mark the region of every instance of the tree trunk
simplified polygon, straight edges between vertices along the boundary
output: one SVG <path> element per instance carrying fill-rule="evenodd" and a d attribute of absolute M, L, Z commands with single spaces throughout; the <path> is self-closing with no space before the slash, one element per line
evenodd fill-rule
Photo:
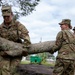
<path fill-rule="evenodd" d="M 28 54 L 33 54 L 45 52 L 49 52 L 54 44 L 54 41 L 47 41 L 39 43 L 31 44 L 28 50 Z"/>
<path fill-rule="evenodd" d="M 0 55 L 3 51 L 3 55 L 16 56 L 17 56 L 21 55 L 26 56 L 30 54 L 33 54 L 45 52 L 49 52 L 54 44 L 54 41 L 48 41 L 39 43 L 31 44 L 30 47 L 26 47 L 22 44 L 13 42 L 0 37 Z"/>

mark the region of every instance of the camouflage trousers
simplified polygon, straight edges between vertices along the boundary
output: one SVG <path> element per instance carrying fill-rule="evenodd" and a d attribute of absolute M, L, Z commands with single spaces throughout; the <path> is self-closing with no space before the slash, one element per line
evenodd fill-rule
<path fill-rule="evenodd" d="M 12 58 L 4 57 L 0 56 L 0 75 L 18 75 L 20 74 L 16 72 L 16 65 L 17 67 L 20 63 L 20 58 L 14 58 L 16 57 Z"/>
<path fill-rule="evenodd" d="M 57 59 L 56 62 L 53 72 L 53 75 L 75 75 L 74 70 L 75 72 L 75 61 L 73 60 L 61 59 Z"/>

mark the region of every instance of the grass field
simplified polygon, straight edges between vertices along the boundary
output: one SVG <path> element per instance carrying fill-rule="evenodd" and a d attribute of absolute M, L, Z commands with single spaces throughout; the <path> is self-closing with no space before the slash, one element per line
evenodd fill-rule
<path fill-rule="evenodd" d="M 30 64 L 30 61 L 24 60 L 26 61 L 21 61 L 21 64 Z"/>
<path fill-rule="evenodd" d="M 53 62 L 54 63 L 50 62 L 44 62 L 46 63 L 41 63 L 42 65 L 51 66 L 53 67 L 55 63 Z M 21 61 L 21 64 L 30 64 L 30 61 L 24 60 L 26 61 Z"/>

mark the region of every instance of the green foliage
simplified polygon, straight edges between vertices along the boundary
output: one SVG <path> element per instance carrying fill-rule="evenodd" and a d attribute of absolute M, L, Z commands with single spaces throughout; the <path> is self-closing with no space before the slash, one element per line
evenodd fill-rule
<path fill-rule="evenodd" d="M 4 1 L 6 0 L 0 0 L 0 6 L 4 5 L 8 5 L 6 4 L 11 5 L 18 8 L 19 10 L 20 8 L 20 11 L 16 11 L 15 9 L 14 13 L 17 15 L 16 18 L 19 18 L 19 16 L 25 16 L 30 14 L 30 12 L 31 14 L 34 9 L 35 11 L 35 8 L 39 3 L 40 0 L 10 0 Z"/>
<path fill-rule="evenodd" d="M 31 13 L 29 12 L 32 12 L 35 8 L 35 6 L 37 6 L 39 1 L 41 0 L 33 0 L 35 1 L 31 0 L 19 0 L 20 9 L 24 11 L 25 12 L 20 13 L 23 15 L 27 15 Z"/>
<path fill-rule="evenodd" d="M 38 57 L 39 55 L 42 59 L 42 62 L 46 62 L 47 56 L 46 52 L 42 53 L 38 53 Z"/>
<path fill-rule="evenodd" d="M 13 18 L 15 19 L 13 20 L 17 20 L 19 17 L 19 16 L 18 12 L 14 12 L 16 13 Z"/>
<path fill-rule="evenodd" d="M 47 56 L 48 59 L 51 59 L 56 60 L 56 57 L 52 54 L 48 53 Z"/>

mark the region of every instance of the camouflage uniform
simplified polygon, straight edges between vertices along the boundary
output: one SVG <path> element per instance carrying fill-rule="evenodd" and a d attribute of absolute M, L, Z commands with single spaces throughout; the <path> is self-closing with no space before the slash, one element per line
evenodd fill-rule
<path fill-rule="evenodd" d="M 73 34 L 75 38 L 75 26 L 73 29 L 74 33 Z"/>
<path fill-rule="evenodd" d="M 75 66 L 74 68 L 75 64 L 75 39 L 72 32 L 69 30 L 61 30 L 57 35 L 55 45 L 53 46 L 51 51 L 50 52 L 50 53 L 54 53 L 54 52 L 58 51 L 58 54 L 56 59 L 56 63 L 53 71 L 53 75 L 74 75 L 74 70 Z M 66 19 L 62 20 L 62 22 L 58 24 L 60 24 L 65 23 L 69 25 L 69 29 L 71 26 L 70 25 L 70 21 Z"/>
<path fill-rule="evenodd" d="M 29 46 L 27 45 L 31 44 L 30 39 L 28 32 L 28 31 L 25 26 L 20 23 L 20 22 L 13 20 L 12 20 L 10 24 L 7 26 L 6 26 L 4 22 L 0 25 L 0 37 L 7 39 L 11 41 L 18 42 L 17 40 L 19 39 L 17 38 L 22 39 L 25 41 L 22 43 L 26 45 L 24 46 Z M 18 66 L 19 65 L 22 58 L 22 56 L 11 57 L 7 56 L 1 56 L 0 54 L 0 66 L 1 64 L 0 69 L 0 75 L 18 75 L 20 74 L 16 73 L 16 66 Z M 8 15 L 11 13 L 8 13 L 10 9 L 10 6 L 7 6 L 6 8 L 1 11 L 4 13 L 1 15 L 5 16 L 3 15 Z M 5 14 L 5 12 L 2 11 L 6 10 L 7 10 Z M 6 9 L 7 8 L 9 9 Z"/>

